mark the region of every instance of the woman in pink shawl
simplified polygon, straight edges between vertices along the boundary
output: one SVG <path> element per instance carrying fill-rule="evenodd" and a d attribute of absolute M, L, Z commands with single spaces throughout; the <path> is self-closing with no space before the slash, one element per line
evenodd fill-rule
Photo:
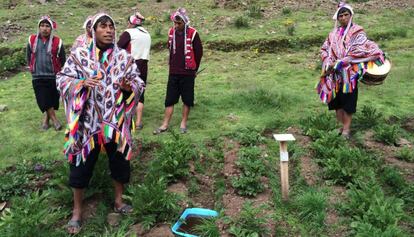
<path fill-rule="evenodd" d="M 378 60 L 383 61 L 383 53 L 379 48 L 377 44 L 367 39 L 366 33 L 362 27 L 352 22 L 354 12 L 349 4 L 340 3 L 336 12 L 333 17 L 335 21 L 335 27 L 329 34 L 321 49 L 322 69 L 322 75 L 317 86 L 317 91 L 323 103 L 327 103 L 330 110 L 335 110 L 337 120 L 342 126 L 338 133 L 349 140 L 352 116 L 356 111 L 358 93 L 357 82 L 363 76 L 368 62 Z"/>

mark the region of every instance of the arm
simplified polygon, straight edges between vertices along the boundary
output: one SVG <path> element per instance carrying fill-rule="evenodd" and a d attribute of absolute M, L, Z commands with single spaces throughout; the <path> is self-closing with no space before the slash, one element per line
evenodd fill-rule
<path fill-rule="evenodd" d="M 66 57 L 64 47 L 62 43 L 59 53 L 58 51 L 58 55 L 61 65 L 64 65 L 66 61 Z"/>
<path fill-rule="evenodd" d="M 30 45 L 28 42 L 26 49 L 26 54 L 27 64 L 29 67 L 31 60 L 31 52 L 32 54 Z"/>
<path fill-rule="evenodd" d="M 124 31 L 119 38 L 119 39 L 117 43 L 118 47 L 123 49 L 127 49 L 129 43 L 131 39 L 130 34 L 126 31 Z"/>
<path fill-rule="evenodd" d="M 195 59 L 197 67 L 196 70 L 197 72 L 200 65 L 203 54 L 203 49 L 201 40 L 198 33 L 196 33 L 196 34 L 193 41 L 193 44 Z"/>

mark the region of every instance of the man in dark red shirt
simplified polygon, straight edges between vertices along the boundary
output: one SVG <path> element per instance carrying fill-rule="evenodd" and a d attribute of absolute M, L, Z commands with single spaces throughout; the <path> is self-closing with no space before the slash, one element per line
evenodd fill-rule
<path fill-rule="evenodd" d="M 178 102 L 180 95 L 183 102 L 182 120 L 180 126 L 181 133 L 187 133 L 187 122 L 190 109 L 194 104 L 194 85 L 195 79 L 201 60 L 203 53 L 203 47 L 199 35 L 195 29 L 189 26 L 189 19 L 184 8 L 179 8 L 176 12 L 171 15 L 171 19 L 174 23 L 174 27 L 170 28 L 168 44 L 170 52 L 169 63 L 169 77 L 167 86 L 167 90 L 165 102 L 165 110 L 164 119 L 162 125 L 153 132 L 154 135 L 167 131 L 170 120 L 174 110 L 174 105 Z"/>

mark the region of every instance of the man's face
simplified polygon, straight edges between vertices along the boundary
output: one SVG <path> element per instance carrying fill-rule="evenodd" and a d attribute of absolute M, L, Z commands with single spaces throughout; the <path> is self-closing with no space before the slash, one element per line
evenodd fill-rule
<path fill-rule="evenodd" d="M 351 15 L 348 11 L 346 11 L 338 15 L 338 19 L 342 27 L 343 26 L 347 26 L 349 22 Z"/>
<path fill-rule="evenodd" d="M 180 19 L 181 20 L 174 19 L 174 26 L 177 31 L 183 31 L 185 27 L 185 26 L 184 22 Z"/>
<path fill-rule="evenodd" d="M 115 30 L 113 24 L 109 21 L 105 22 L 107 23 L 103 23 L 99 22 L 96 29 L 95 35 L 97 44 L 102 46 L 105 45 L 112 44 L 115 32 Z"/>
<path fill-rule="evenodd" d="M 49 37 L 51 33 L 51 28 L 50 24 L 49 24 L 45 22 L 41 22 L 39 26 L 39 31 L 41 36 L 44 37 Z"/>

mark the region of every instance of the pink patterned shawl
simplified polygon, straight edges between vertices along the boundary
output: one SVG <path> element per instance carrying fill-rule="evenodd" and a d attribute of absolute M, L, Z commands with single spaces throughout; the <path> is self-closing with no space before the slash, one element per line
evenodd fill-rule
<path fill-rule="evenodd" d="M 322 46 L 321 50 L 322 68 L 323 73 L 317 86 L 317 91 L 323 103 L 329 103 L 335 96 L 338 91 L 342 89 L 343 93 L 351 93 L 355 88 L 358 79 L 362 78 L 366 68 L 366 62 L 380 59 L 383 62 L 383 53 L 375 42 L 368 40 L 363 28 L 356 24 L 351 23 L 351 18 L 349 27 L 339 27 L 330 32 L 328 37 Z M 334 64 L 334 69 L 330 74 L 324 75 L 328 66 Z"/>

